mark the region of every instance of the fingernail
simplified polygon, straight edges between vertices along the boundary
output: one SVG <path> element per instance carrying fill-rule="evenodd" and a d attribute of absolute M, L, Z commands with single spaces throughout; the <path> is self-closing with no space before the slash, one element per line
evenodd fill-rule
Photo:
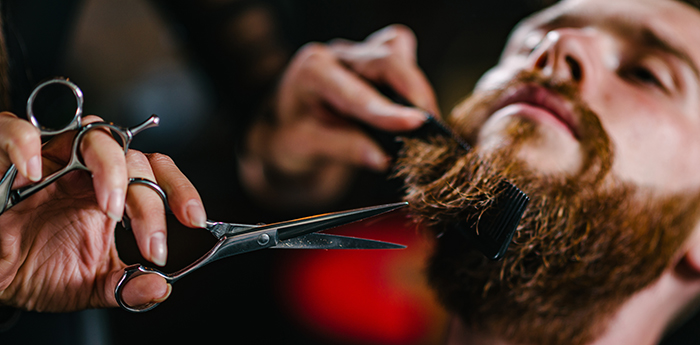
<path fill-rule="evenodd" d="M 110 194 L 108 200 L 107 209 L 106 207 L 108 217 L 116 221 L 121 221 L 123 216 L 124 208 L 124 192 L 120 189 L 114 189 Z"/>
<path fill-rule="evenodd" d="M 161 303 L 165 301 L 170 295 L 172 291 L 172 286 L 171 284 L 167 284 L 167 288 L 165 294 L 159 298 L 154 299 L 152 302 L 155 303 Z"/>
<path fill-rule="evenodd" d="M 206 214 L 202 205 L 199 201 L 195 200 L 189 200 L 186 210 L 188 216 L 193 227 L 202 228 L 206 228 Z"/>
<path fill-rule="evenodd" d="M 417 127 L 424 123 L 428 119 L 429 114 L 422 110 L 415 108 L 410 108 L 405 108 L 407 111 L 403 114 L 405 114 L 405 118 L 408 123 L 407 125 L 410 127 Z"/>
<path fill-rule="evenodd" d="M 41 165 L 41 156 L 37 155 L 32 157 L 27 161 L 26 166 L 26 170 L 28 177 L 31 181 L 36 182 L 40 180 L 42 176 Z"/>
<path fill-rule="evenodd" d="M 396 129 L 412 129 L 421 125 L 427 118 L 427 114 L 425 111 L 418 108 L 401 105 L 396 103 L 370 102 L 367 106 L 367 111 L 378 116 L 386 116 L 390 117 L 396 121 L 401 121 L 394 124 L 403 128 Z"/>
<path fill-rule="evenodd" d="M 152 262 L 159 266 L 165 266 L 167 259 L 167 250 L 166 237 L 163 232 L 157 232 L 151 236 L 150 242 L 151 262 Z"/>
<path fill-rule="evenodd" d="M 367 150 L 365 153 L 365 161 L 367 165 L 371 168 L 379 171 L 383 171 L 388 167 L 389 159 L 386 155 L 378 151 L 374 150 Z"/>

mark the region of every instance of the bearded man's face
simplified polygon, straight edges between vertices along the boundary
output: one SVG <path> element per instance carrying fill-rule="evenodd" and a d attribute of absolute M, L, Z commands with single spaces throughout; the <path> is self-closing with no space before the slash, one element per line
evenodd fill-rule
<path fill-rule="evenodd" d="M 556 344 L 589 342 L 604 331 L 606 322 L 630 296 L 651 284 L 679 258 L 685 238 L 696 228 L 700 198 L 700 106 L 697 101 L 700 88 L 695 62 L 700 61 L 700 35 L 684 33 L 678 25 L 700 24 L 700 15 L 673 1 L 624 0 L 620 5 L 600 0 L 567 1 L 523 23 L 514 33 L 499 64 L 482 79 L 473 96 L 455 108 L 449 121 L 452 126 L 476 147 L 466 155 L 447 139 L 434 138 L 427 142 L 409 141 L 398 173 L 407 180 L 407 199 L 411 204 L 416 218 L 439 237 L 427 272 L 444 306 L 461 317 L 468 327 L 518 343 Z M 469 244 L 452 226 L 492 198 L 494 181 L 509 180 L 533 198 L 503 261 L 490 261 L 471 249 Z M 644 20 L 653 14 L 659 21 Z"/>

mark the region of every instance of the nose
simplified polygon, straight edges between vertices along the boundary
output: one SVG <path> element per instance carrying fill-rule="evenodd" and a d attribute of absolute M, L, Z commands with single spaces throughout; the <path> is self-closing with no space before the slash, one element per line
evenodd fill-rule
<path fill-rule="evenodd" d="M 595 49 L 594 43 L 595 39 L 592 34 L 580 29 L 563 28 L 548 32 L 541 42 L 529 57 L 528 64 L 532 69 L 540 73 L 542 76 L 551 78 L 558 81 L 572 81 L 578 84 L 583 83 L 587 79 L 591 79 L 594 69 L 594 62 L 591 57 Z"/>

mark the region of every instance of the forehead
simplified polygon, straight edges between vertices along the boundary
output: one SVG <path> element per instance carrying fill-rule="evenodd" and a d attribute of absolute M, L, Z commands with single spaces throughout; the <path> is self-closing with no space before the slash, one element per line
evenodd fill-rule
<path fill-rule="evenodd" d="M 668 46 L 677 48 L 685 53 L 692 60 L 700 64 L 700 11 L 686 4 L 673 0 L 564 0 L 551 7 L 528 18 L 518 25 L 511 36 L 511 41 L 521 41 L 527 38 L 529 32 L 539 29 L 553 29 L 559 27 L 593 27 L 614 30 L 623 38 L 638 39 L 646 33 L 662 40 Z"/>

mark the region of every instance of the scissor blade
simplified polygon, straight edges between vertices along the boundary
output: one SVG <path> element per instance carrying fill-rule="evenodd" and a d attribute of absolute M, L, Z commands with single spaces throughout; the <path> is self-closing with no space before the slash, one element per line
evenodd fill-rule
<path fill-rule="evenodd" d="M 409 204 L 406 202 L 395 203 L 355 209 L 351 210 L 312 216 L 283 222 L 271 224 L 256 228 L 255 231 L 274 228 L 277 229 L 278 240 L 283 241 L 310 233 L 322 231 L 378 215 L 395 210 Z"/>
<path fill-rule="evenodd" d="M 207 220 L 207 225 L 206 229 L 210 231 L 218 240 L 225 236 L 230 236 L 242 233 L 250 232 L 255 229 L 260 227 L 257 225 L 240 224 L 232 223 L 216 222 Z"/>
<path fill-rule="evenodd" d="M 312 233 L 282 241 L 272 248 L 287 249 L 402 249 L 407 247 L 399 244 L 368 239 L 329 234 L 313 233 Z"/>

